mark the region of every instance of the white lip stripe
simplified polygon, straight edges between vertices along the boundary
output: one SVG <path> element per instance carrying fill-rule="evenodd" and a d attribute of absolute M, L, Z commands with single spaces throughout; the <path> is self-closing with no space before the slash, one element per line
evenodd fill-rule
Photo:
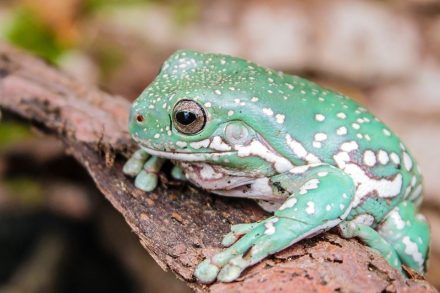
<path fill-rule="evenodd" d="M 207 156 L 222 156 L 231 155 L 236 153 L 235 151 L 223 152 L 219 152 L 197 153 L 182 153 L 158 151 L 153 149 L 151 149 L 145 146 L 141 143 L 139 143 L 142 148 L 143 149 L 148 153 L 151 155 L 156 156 L 163 158 L 172 160 L 187 161 L 205 161 L 207 160 Z"/>

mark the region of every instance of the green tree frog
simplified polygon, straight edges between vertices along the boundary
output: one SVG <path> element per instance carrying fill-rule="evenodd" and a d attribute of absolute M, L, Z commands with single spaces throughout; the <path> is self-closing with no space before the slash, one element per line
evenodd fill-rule
<path fill-rule="evenodd" d="M 416 211 L 422 199 L 422 181 L 419 169 L 408 149 L 391 130 L 363 107 L 344 95 L 325 89 L 310 81 L 260 66 L 249 61 L 225 55 L 182 50 L 175 53 L 164 63 L 157 77 L 132 105 L 129 126 L 130 133 L 140 147 L 126 163 L 123 170 L 127 175 L 135 176 L 135 186 L 143 190 L 152 191 L 158 183 L 158 172 L 167 158 L 175 164 L 171 174 L 176 178 L 185 179 L 197 186 L 219 195 L 254 199 L 272 215 L 260 222 L 234 225 L 221 242 L 225 249 L 200 263 L 194 273 L 199 282 L 210 283 L 216 280 L 229 283 L 239 277 L 242 271 L 265 258 L 302 240 L 336 227 L 340 234 L 347 238 L 356 237 L 383 256 L 393 267 L 402 272 L 401 265 L 405 265 L 420 273 L 425 271 L 430 236 L 429 227 L 423 215 Z"/>

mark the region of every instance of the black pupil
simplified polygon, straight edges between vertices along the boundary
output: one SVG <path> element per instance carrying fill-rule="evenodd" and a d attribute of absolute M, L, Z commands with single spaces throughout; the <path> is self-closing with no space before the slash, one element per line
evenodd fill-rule
<path fill-rule="evenodd" d="M 193 112 L 185 111 L 180 111 L 176 113 L 176 119 L 179 123 L 184 125 L 188 125 L 195 121 L 197 117 L 196 116 Z"/>

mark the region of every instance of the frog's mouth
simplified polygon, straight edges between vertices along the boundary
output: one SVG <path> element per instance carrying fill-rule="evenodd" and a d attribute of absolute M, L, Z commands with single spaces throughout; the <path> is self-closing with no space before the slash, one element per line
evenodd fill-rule
<path fill-rule="evenodd" d="M 140 146 L 144 150 L 151 155 L 156 156 L 167 159 L 174 160 L 182 161 L 203 162 L 208 161 L 214 158 L 219 158 L 223 156 L 228 156 L 233 155 L 237 153 L 236 151 L 214 152 L 193 152 L 189 153 L 187 152 L 165 151 L 161 151 L 154 149 L 147 145 L 143 142 L 137 139 L 135 139 Z"/>

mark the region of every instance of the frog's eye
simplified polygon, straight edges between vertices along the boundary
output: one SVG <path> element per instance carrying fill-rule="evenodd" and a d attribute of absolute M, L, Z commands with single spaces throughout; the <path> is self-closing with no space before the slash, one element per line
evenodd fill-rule
<path fill-rule="evenodd" d="M 194 101 L 190 100 L 180 100 L 175 106 L 173 112 L 173 118 L 176 129 L 183 134 L 187 134 L 191 135 L 195 134 L 199 132 L 204 128 L 206 121 L 206 115 L 204 110 L 199 104 Z"/>

